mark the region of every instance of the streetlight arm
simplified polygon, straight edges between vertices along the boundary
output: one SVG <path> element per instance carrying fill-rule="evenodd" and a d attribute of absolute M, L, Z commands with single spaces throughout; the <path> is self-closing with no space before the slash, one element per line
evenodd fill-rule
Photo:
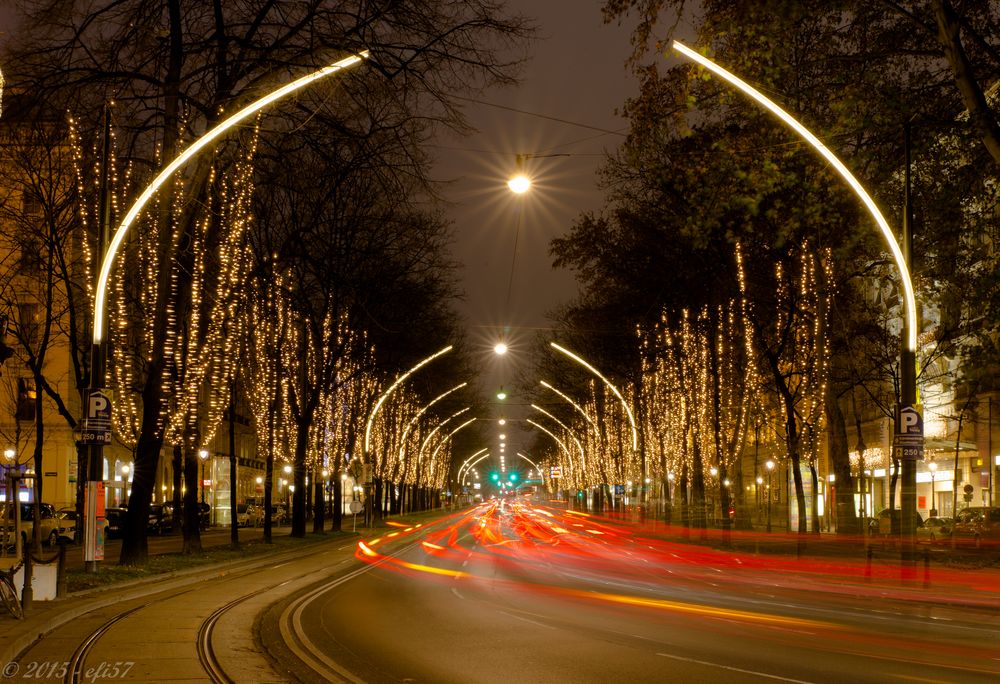
<path fill-rule="evenodd" d="M 900 275 L 905 299 L 907 328 L 906 350 L 915 353 L 917 345 L 917 317 L 914 291 L 909 270 L 901 248 L 897 241 L 894 233 L 874 201 L 854 175 L 850 171 L 815 135 L 782 108 L 743 80 L 707 58 L 676 40 L 672 43 L 674 49 L 720 77 L 743 92 L 772 113 L 802 137 L 837 170 L 866 207 L 880 229 L 891 252 Z"/>
<path fill-rule="evenodd" d="M 145 206 L 166 180 L 198 153 L 234 126 L 252 116 L 275 101 L 320 79 L 349 67 L 367 58 L 370 54 L 367 50 L 350 56 L 291 82 L 248 105 L 202 135 L 161 171 L 145 189 L 126 214 L 116 230 L 104 256 L 97 283 L 95 294 L 93 341 L 95 345 L 101 343 L 103 336 L 107 287 L 115 257 L 129 228 L 139 215 Z"/>

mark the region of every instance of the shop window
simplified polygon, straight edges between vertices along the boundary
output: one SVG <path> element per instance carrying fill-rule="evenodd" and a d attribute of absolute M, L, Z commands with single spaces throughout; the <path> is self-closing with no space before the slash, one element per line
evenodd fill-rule
<path fill-rule="evenodd" d="M 18 390 L 16 414 L 16 421 L 33 422 L 35 418 L 36 394 L 33 380 L 25 378 L 18 378 L 17 388 Z"/>

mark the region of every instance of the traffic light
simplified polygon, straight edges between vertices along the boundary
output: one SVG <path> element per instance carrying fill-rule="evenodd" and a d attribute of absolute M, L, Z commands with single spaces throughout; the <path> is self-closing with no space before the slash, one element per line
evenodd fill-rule
<path fill-rule="evenodd" d="M 518 473 L 516 472 L 511 472 L 509 475 L 509 480 L 512 482 L 516 482 L 518 479 Z"/>
<path fill-rule="evenodd" d="M 492 472 L 490 475 L 491 480 L 495 482 L 499 482 L 500 476 L 498 472 Z"/>

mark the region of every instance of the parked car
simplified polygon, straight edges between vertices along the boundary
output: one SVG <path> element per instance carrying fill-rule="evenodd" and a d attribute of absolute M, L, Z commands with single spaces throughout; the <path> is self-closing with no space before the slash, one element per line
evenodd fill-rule
<path fill-rule="evenodd" d="M 949 517 L 930 517 L 917 527 L 916 532 L 916 539 L 917 543 L 935 544 L 939 541 L 947 540 L 951 537 L 954 520 Z"/>
<path fill-rule="evenodd" d="M 954 541 L 956 545 L 980 547 L 1000 544 L 1000 507 L 968 507 L 957 512 L 953 528 Z"/>
<path fill-rule="evenodd" d="M 198 524 L 203 530 L 207 530 L 212 510 L 209 504 L 198 502 Z M 172 501 L 167 501 L 163 506 L 163 514 L 165 519 L 171 521 L 167 524 L 173 526 L 174 514 L 174 505 Z M 184 521 L 184 503 L 181 501 L 181 525 Z"/>
<path fill-rule="evenodd" d="M 76 538 L 77 522 L 76 509 L 71 507 L 59 509 L 56 513 L 58 521 L 58 540 L 61 542 L 74 542 Z"/>
<path fill-rule="evenodd" d="M 39 507 L 40 514 L 39 523 L 39 536 L 43 544 L 52 545 L 57 544 L 59 537 L 59 525 L 55 510 L 51 504 L 41 503 Z M 14 531 L 15 521 L 15 511 L 11 503 L 5 503 L 0 516 L 0 528 L 3 532 L 4 544 L 11 546 L 15 543 Z M 27 544 L 33 533 L 34 507 L 33 503 L 21 502 L 20 507 L 20 532 L 23 544 Z"/>
<path fill-rule="evenodd" d="M 105 539 L 117 539 L 123 537 L 124 525 L 127 509 L 123 508 L 112 507 L 105 509 L 105 531 L 104 533 Z"/>
<path fill-rule="evenodd" d="M 271 519 L 272 525 L 279 525 L 284 524 L 287 520 L 287 514 L 285 506 L 280 504 L 272 504 Z"/>
<path fill-rule="evenodd" d="M 264 514 L 263 508 L 255 504 L 248 504 L 244 503 L 237 505 L 237 524 L 241 527 L 258 527 L 263 524 Z"/>
<path fill-rule="evenodd" d="M 895 536 L 899 535 L 901 527 L 901 512 L 899 508 L 887 509 L 882 510 L 876 515 L 872 524 L 871 535 L 884 537 Z M 915 512 L 916 526 L 918 529 L 923 523 L 923 519 L 919 512 Z"/>
<path fill-rule="evenodd" d="M 148 519 L 148 532 L 154 534 L 161 535 L 172 531 L 173 527 L 172 504 L 165 504 L 151 503 Z"/>

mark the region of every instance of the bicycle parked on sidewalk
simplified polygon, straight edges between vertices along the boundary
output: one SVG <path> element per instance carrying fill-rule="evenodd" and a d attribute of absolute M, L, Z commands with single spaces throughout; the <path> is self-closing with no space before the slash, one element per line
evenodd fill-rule
<path fill-rule="evenodd" d="M 20 600 L 17 595 L 16 588 L 13 581 L 14 576 L 18 570 L 23 566 L 23 561 L 20 561 L 8 571 L 0 571 L 0 596 L 2 596 L 3 602 L 9 612 L 17 619 L 23 619 L 23 612 Z"/>

